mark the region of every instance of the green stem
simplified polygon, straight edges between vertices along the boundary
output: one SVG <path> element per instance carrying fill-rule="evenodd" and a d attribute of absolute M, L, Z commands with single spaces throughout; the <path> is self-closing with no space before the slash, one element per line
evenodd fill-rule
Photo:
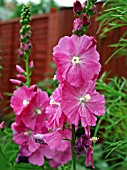
<path fill-rule="evenodd" d="M 96 137 L 101 123 L 103 119 L 103 117 L 101 117 L 98 122 L 95 129 L 94 136 L 95 137 Z"/>
<path fill-rule="evenodd" d="M 75 125 L 72 124 L 72 138 L 71 142 L 72 156 L 72 170 L 76 170 L 76 156 L 74 151 L 75 139 Z"/>
<path fill-rule="evenodd" d="M 29 67 L 29 57 L 26 53 L 26 60 L 25 58 L 26 68 L 26 79 L 27 79 L 26 83 L 29 88 L 30 86 L 30 80 Z"/>
<path fill-rule="evenodd" d="M 88 16 L 90 5 L 90 0 L 87 0 L 87 8 L 86 13 Z"/>

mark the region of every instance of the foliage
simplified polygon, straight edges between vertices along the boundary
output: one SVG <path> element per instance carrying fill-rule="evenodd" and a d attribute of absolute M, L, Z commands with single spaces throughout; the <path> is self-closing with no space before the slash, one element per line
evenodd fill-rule
<path fill-rule="evenodd" d="M 118 29 L 122 27 L 126 27 L 127 25 L 127 0 L 115 0 L 115 2 L 114 4 L 114 0 L 106 0 L 104 4 L 103 5 L 103 9 L 104 9 L 100 14 L 100 15 L 97 19 L 99 22 L 100 20 L 100 26 L 98 30 L 98 32 L 99 34 L 101 29 L 102 31 L 100 35 L 102 37 L 106 36 L 106 34 L 113 30 L 117 28 Z M 125 28 L 125 31 L 123 35 L 121 37 L 117 43 L 110 45 L 110 47 L 115 47 L 114 53 L 111 55 L 107 61 L 107 62 L 115 56 L 118 55 L 123 56 L 121 55 L 125 56 L 127 52 L 126 45 L 127 47 L 127 32 Z"/>
<path fill-rule="evenodd" d="M 127 107 L 127 79 L 123 78 L 114 77 L 114 78 L 108 80 L 108 83 L 105 83 L 105 79 L 104 78 L 100 78 L 100 79 L 97 83 L 97 87 L 96 85 L 97 90 L 98 90 L 102 91 L 105 96 L 106 100 L 106 114 L 101 118 L 99 118 L 98 125 L 96 126 L 95 133 L 95 137 L 97 133 L 99 128 L 98 138 L 99 137 L 104 140 L 103 141 L 104 154 L 106 155 L 106 161 L 111 165 L 110 169 L 121 169 L 125 170 L 127 165 L 126 159 L 127 141 L 126 131 L 127 119 L 127 113 L 126 115 Z"/>

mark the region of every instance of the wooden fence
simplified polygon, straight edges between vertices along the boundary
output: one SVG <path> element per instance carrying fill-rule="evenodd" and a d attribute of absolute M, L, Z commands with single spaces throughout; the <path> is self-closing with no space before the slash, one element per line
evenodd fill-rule
<path fill-rule="evenodd" d="M 72 25 L 74 17 L 73 15 L 72 8 L 62 8 L 60 12 L 55 12 L 43 15 L 39 15 L 33 16 L 31 24 L 32 28 L 32 46 L 33 44 L 31 59 L 34 59 L 35 69 L 33 72 L 32 79 L 32 83 L 35 83 L 44 79 L 44 74 L 51 71 L 50 64 L 52 60 L 52 51 L 53 47 L 58 43 L 59 38 L 65 35 L 72 35 Z M 1 92 L 13 92 L 14 87 L 9 81 L 10 78 L 15 78 L 16 73 L 15 64 L 21 64 L 20 60 L 17 56 L 17 50 L 19 47 L 19 31 L 21 27 L 19 23 L 19 19 L 14 19 L 6 21 L 0 23 L 0 36 L 2 44 L 2 63 L 1 61 L 3 67 L 2 76 L 0 79 L 1 84 L 0 89 Z M 117 29 L 109 33 L 106 38 L 100 39 L 96 34 L 98 27 L 98 22 L 94 22 L 97 15 L 92 18 L 92 23 L 89 28 L 88 35 L 96 35 L 97 41 L 98 39 L 97 47 L 101 57 L 100 61 L 102 65 L 102 72 L 111 70 L 110 78 L 115 75 L 127 77 L 127 71 L 125 63 L 125 57 L 114 59 L 106 65 L 104 64 L 112 52 L 112 48 L 107 47 L 109 44 L 117 42 L 119 38 L 122 34 L 125 28 Z M 2 113 L 4 108 L 5 108 L 8 97 L 4 96 L 4 100 L 0 107 Z M 97 4 L 98 11 L 101 11 L 102 2 Z"/>

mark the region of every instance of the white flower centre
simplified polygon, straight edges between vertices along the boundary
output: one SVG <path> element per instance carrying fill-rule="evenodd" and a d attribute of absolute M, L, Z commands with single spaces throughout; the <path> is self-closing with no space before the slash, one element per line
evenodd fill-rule
<path fill-rule="evenodd" d="M 55 104 L 59 106 L 60 106 L 60 103 L 54 101 L 56 100 L 52 99 L 51 98 L 50 103 L 51 106 Z"/>
<path fill-rule="evenodd" d="M 56 75 L 54 75 L 53 79 L 55 82 L 56 78 Z"/>
<path fill-rule="evenodd" d="M 80 99 L 80 103 L 84 102 L 88 102 L 91 98 L 92 97 L 88 94 L 86 94 L 85 97 L 80 97 L 79 101 Z"/>
<path fill-rule="evenodd" d="M 36 108 L 35 111 L 36 114 L 41 114 L 42 112 L 40 108 Z"/>
<path fill-rule="evenodd" d="M 29 101 L 25 99 L 23 101 L 23 105 L 26 106 L 29 104 Z"/>
<path fill-rule="evenodd" d="M 80 62 L 80 61 L 79 57 L 75 56 L 72 58 L 72 64 L 79 64 Z"/>
<path fill-rule="evenodd" d="M 24 133 L 25 136 L 30 136 L 32 133 L 33 132 L 29 130 L 25 132 Z"/>

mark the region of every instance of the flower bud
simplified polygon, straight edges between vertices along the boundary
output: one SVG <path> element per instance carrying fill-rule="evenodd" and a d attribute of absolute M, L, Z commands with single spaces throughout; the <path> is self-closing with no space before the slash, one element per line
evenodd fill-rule
<path fill-rule="evenodd" d="M 24 74 L 26 72 L 18 65 L 16 65 L 16 69 L 19 74 Z"/>
<path fill-rule="evenodd" d="M 24 52 L 20 49 L 18 49 L 18 52 L 19 56 L 23 56 L 24 54 Z"/>
<path fill-rule="evenodd" d="M 37 85 L 33 85 L 29 88 L 34 92 L 37 92 Z"/>
<path fill-rule="evenodd" d="M 93 7 L 93 12 L 96 13 L 97 13 L 97 6 L 95 4 Z"/>
<path fill-rule="evenodd" d="M 74 31 L 79 30 L 83 29 L 82 28 L 82 22 L 80 18 L 78 18 L 74 20 L 73 25 L 73 29 Z"/>
<path fill-rule="evenodd" d="M 34 69 L 34 64 L 32 59 L 29 64 L 29 69 L 32 70 Z"/>
<path fill-rule="evenodd" d="M 15 85 L 20 86 L 22 82 L 20 80 L 10 79 L 11 80 L 9 81 Z"/>
<path fill-rule="evenodd" d="M 82 17 L 82 23 L 84 26 L 88 26 L 90 23 L 90 21 L 87 15 L 85 14 L 83 14 Z"/>
<path fill-rule="evenodd" d="M 76 1 L 75 3 L 74 1 L 73 9 L 74 13 L 81 13 L 82 11 L 82 7 L 81 3 L 77 0 Z"/>
<path fill-rule="evenodd" d="M 25 76 L 21 74 L 17 74 L 16 77 L 21 81 L 24 83 L 26 82 L 26 77 Z"/>
<path fill-rule="evenodd" d="M 4 129 L 5 125 L 5 122 L 3 120 L 0 124 L 0 129 Z"/>

